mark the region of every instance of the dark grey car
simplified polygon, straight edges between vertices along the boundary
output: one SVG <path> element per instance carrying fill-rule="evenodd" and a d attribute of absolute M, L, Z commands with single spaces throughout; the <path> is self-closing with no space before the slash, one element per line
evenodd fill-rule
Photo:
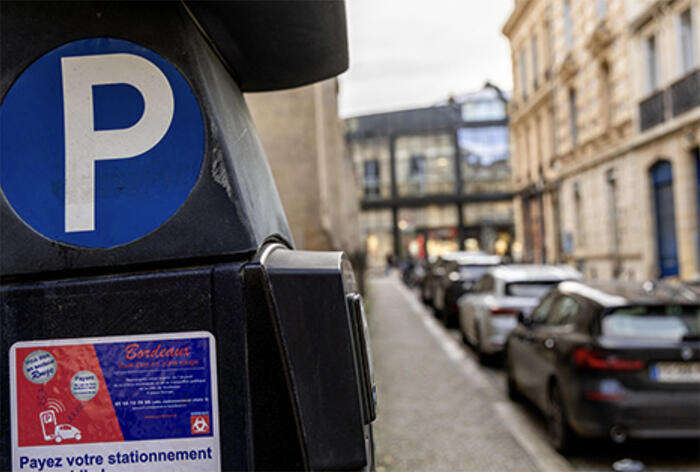
<path fill-rule="evenodd" d="M 535 309 L 530 317 L 520 316 L 518 325 L 507 338 L 506 363 L 509 394 L 514 400 L 526 395 L 547 415 L 551 439 L 556 449 L 565 450 L 577 436 L 594 437 L 609 436 L 613 441 L 622 442 L 629 437 L 646 438 L 669 437 L 700 437 L 700 296 L 682 285 L 646 282 L 642 283 L 630 282 L 587 283 L 561 282 Z"/>

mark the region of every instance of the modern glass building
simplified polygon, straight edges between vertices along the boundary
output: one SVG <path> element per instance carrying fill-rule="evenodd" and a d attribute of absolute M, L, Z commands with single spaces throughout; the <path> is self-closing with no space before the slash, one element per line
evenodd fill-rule
<path fill-rule="evenodd" d="M 508 124 L 506 115 L 507 97 L 498 87 L 487 83 L 484 88 L 476 92 L 452 98 L 448 102 L 429 107 L 354 117 L 346 120 L 346 138 L 358 175 L 361 179 L 361 225 L 371 263 L 381 264 L 389 253 L 402 257 L 421 257 L 436 256 L 442 251 L 466 248 L 505 253 L 509 250 L 513 229 L 510 181 Z"/>

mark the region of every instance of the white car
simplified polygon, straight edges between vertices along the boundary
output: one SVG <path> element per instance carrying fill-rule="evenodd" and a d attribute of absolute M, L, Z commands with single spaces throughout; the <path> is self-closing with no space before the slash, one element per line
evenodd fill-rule
<path fill-rule="evenodd" d="M 481 362 L 485 362 L 489 357 L 502 351 L 507 335 L 517 326 L 517 318 L 521 313 L 526 316 L 536 307 L 542 297 L 561 281 L 570 280 L 579 280 L 583 277 L 579 272 L 569 266 L 539 265 L 502 265 L 490 269 L 476 284 L 474 290 L 458 299 L 459 327 L 465 342 L 472 345 L 477 353 Z"/>

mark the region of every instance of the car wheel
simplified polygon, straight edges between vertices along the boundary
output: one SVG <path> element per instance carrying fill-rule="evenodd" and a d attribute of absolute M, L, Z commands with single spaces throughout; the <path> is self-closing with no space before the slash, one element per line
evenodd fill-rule
<path fill-rule="evenodd" d="M 567 419 L 561 391 L 558 385 L 554 384 L 550 389 L 549 400 L 549 409 L 547 421 L 550 440 L 555 449 L 560 452 L 566 452 L 570 450 L 575 438 Z"/>
<path fill-rule="evenodd" d="M 60 436 L 56 436 L 55 438 L 55 442 L 58 443 L 59 443 L 63 440 L 62 439 Z"/>
<path fill-rule="evenodd" d="M 75 439 L 78 441 L 82 440 L 81 439 L 81 434 L 79 433 L 75 435 Z"/>
<path fill-rule="evenodd" d="M 515 402 L 519 403 L 523 401 L 523 395 L 519 390 L 515 378 L 513 370 L 512 362 L 506 351 L 506 357 L 505 361 L 506 367 L 506 374 L 507 392 L 509 399 Z"/>
<path fill-rule="evenodd" d="M 458 329 L 459 327 L 458 317 L 458 313 L 456 313 L 451 309 L 444 309 L 443 312 L 443 317 L 445 326 L 450 329 Z"/>

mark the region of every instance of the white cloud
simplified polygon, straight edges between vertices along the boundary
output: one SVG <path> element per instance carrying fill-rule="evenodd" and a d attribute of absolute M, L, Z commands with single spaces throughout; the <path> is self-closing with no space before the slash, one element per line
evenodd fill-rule
<path fill-rule="evenodd" d="M 511 89 L 510 47 L 500 31 L 511 9 L 512 1 L 505 0 L 347 0 L 350 49 L 350 69 L 341 78 L 340 112 L 343 117 L 361 114 L 427 105 L 446 99 L 449 95 L 479 89 L 487 79 L 506 89 Z"/>

